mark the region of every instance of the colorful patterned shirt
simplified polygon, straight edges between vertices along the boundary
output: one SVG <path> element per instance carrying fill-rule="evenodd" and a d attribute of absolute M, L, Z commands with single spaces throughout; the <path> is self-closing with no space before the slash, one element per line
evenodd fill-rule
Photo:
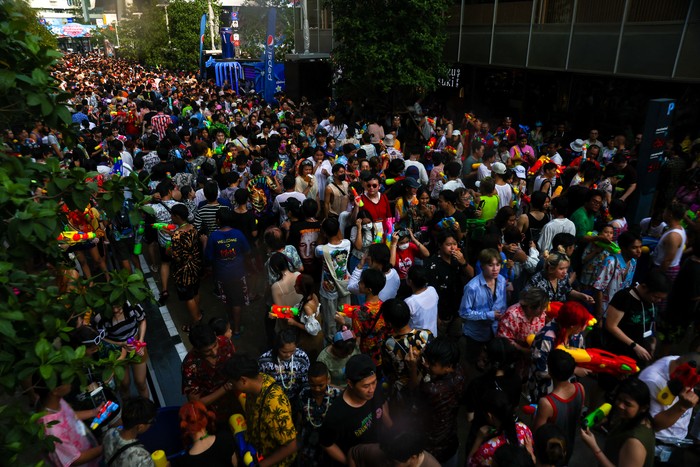
<path fill-rule="evenodd" d="M 603 292 L 602 307 L 604 313 L 611 299 L 618 291 L 629 287 L 633 284 L 633 280 L 636 269 L 637 260 L 633 257 L 627 264 L 621 254 L 609 255 L 599 266 L 596 273 L 597 278 L 592 285 L 596 290 Z"/>
<path fill-rule="evenodd" d="M 469 459 L 467 467 L 488 466 L 493 464 L 493 457 L 498 449 L 499 448 L 508 442 L 504 433 L 497 436 L 483 443 L 474 454 Z M 522 446 L 532 444 L 532 432 L 526 425 L 520 422 L 516 422 L 516 432 L 519 444 Z"/>
<path fill-rule="evenodd" d="M 422 329 L 413 329 L 409 333 L 396 336 L 389 336 L 384 343 L 384 358 L 386 358 L 385 365 L 390 365 L 393 369 L 393 377 L 394 383 L 391 389 L 391 395 L 401 391 L 408 386 L 409 380 L 409 369 L 405 360 L 411 348 L 417 349 L 419 354 L 421 354 L 428 342 L 433 339 L 433 335 L 431 331 Z"/>
<path fill-rule="evenodd" d="M 202 277 L 200 277 L 202 262 L 202 257 L 199 239 L 199 234 L 195 228 L 187 230 L 179 229 L 172 234 L 172 269 L 171 273 L 175 283 L 179 286 L 189 286 L 198 283 Z"/>
<path fill-rule="evenodd" d="M 361 307 L 352 323 L 354 334 L 360 338 L 360 352 L 369 355 L 377 367 L 382 366 L 382 345 L 386 338 L 387 334 L 387 328 L 383 316 L 378 315 L 382 302 L 378 301 L 376 302 L 367 302 Z"/>
<path fill-rule="evenodd" d="M 283 389 L 271 376 L 263 374 L 261 391 L 256 397 L 248 396 L 246 402 L 247 434 L 246 438 L 258 451 L 263 457 L 267 457 L 278 449 L 296 440 L 297 434 L 293 421 L 291 405 Z M 289 467 L 295 463 L 296 453 L 275 464 L 279 467 Z"/>
<path fill-rule="evenodd" d="M 545 326 L 546 318 L 546 313 L 543 313 L 539 316 L 532 319 L 528 318 L 525 314 L 520 303 L 516 303 L 508 308 L 505 313 L 500 319 L 498 325 L 497 336 L 504 337 L 521 345 L 525 344 L 529 335 L 536 334 Z"/>
<path fill-rule="evenodd" d="M 326 394 L 321 404 L 317 404 L 309 386 L 305 386 L 302 390 L 298 402 L 297 411 L 302 417 L 301 428 L 300 447 L 298 453 L 300 465 L 315 467 L 323 465 L 323 450 L 319 443 L 319 430 L 328 411 L 334 400 L 342 395 L 342 391 L 336 387 L 328 387 Z"/>
<path fill-rule="evenodd" d="M 217 336 L 218 347 L 215 365 L 211 365 L 207 359 L 202 357 L 194 350 L 189 351 L 182 364 L 182 391 L 186 396 L 197 392 L 199 397 L 208 396 L 227 382 L 227 378 L 224 374 L 223 369 L 226 363 L 235 352 L 234 344 L 224 336 Z M 209 408 L 219 416 L 221 420 L 227 420 L 230 415 L 234 413 L 232 410 L 237 407 L 234 393 L 229 394 L 210 404 Z"/>
<path fill-rule="evenodd" d="M 307 383 L 307 375 L 310 364 L 309 356 L 301 349 L 297 348 L 292 356 L 289 360 L 281 360 L 270 350 L 262 354 L 259 358 L 259 371 L 272 377 L 283 389 L 292 404 L 296 403 L 299 394 L 301 390 Z"/>

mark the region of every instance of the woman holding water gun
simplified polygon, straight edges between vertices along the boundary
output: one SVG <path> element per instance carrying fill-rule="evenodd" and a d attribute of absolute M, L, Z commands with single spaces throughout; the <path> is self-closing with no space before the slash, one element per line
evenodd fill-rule
<path fill-rule="evenodd" d="M 591 432 L 589 428 L 581 429 L 580 433 L 584 443 L 593 453 L 598 464 L 604 467 L 616 466 L 635 467 L 650 467 L 654 466 L 655 437 L 649 412 L 650 404 L 650 392 L 645 383 L 636 378 L 628 378 L 620 384 L 613 406 L 612 418 L 613 422 L 612 428 L 607 437 L 604 450 L 599 447 L 595 437 Z"/>
<path fill-rule="evenodd" d="M 123 349 L 129 353 L 134 352 L 135 358 L 131 359 L 125 370 L 124 375 L 120 383 L 120 392 L 125 396 L 129 395 L 131 382 L 131 372 L 138 392 L 142 397 L 149 398 L 149 391 L 146 379 L 147 371 L 146 363 L 148 356 L 146 348 L 145 337 L 147 325 L 145 312 L 141 305 L 132 305 L 127 301 L 121 306 L 113 306 L 111 317 L 96 314 L 92 319 L 97 329 L 105 332 L 104 342 L 119 350 Z"/>

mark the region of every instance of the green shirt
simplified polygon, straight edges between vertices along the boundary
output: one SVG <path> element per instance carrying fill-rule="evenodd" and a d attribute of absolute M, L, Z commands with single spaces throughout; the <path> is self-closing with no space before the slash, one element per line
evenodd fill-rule
<path fill-rule="evenodd" d="M 574 223 L 576 230 L 576 237 L 579 238 L 586 236 L 586 234 L 594 229 L 595 216 L 588 213 L 584 206 L 579 208 L 571 215 L 570 220 Z"/>
<path fill-rule="evenodd" d="M 486 221 L 490 220 L 494 218 L 498 210 L 499 198 L 497 195 L 481 195 L 480 200 L 484 202 L 484 204 L 481 209 L 482 213 L 481 215 L 481 219 Z"/>

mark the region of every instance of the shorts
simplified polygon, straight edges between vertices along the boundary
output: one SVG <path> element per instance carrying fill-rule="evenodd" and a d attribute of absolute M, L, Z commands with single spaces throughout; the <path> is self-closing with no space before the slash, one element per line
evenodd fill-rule
<path fill-rule="evenodd" d="M 159 245 L 159 250 L 160 254 L 161 262 L 165 263 L 169 263 L 172 261 L 172 257 L 167 253 L 167 249 L 164 247 Z"/>
<path fill-rule="evenodd" d="M 199 293 L 200 282 L 198 281 L 195 283 L 190 285 L 182 286 L 176 283 L 176 290 L 179 300 L 184 301 L 188 301 L 195 298 Z"/>
<path fill-rule="evenodd" d="M 134 237 L 124 238 L 117 241 L 112 240 L 111 244 L 112 248 L 117 260 L 122 261 L 129 261 L 133 253 L 134 247 Z"/>
<path fill-rule="evenodd" d="M 221 282 L 222 289 L 225 296 L 227 305 L 235 307 L 239 307 L 248 304 L 247 291 L 247 285 L 245 277 L 238 279 L 228 279 Z"/>
<path fill-rule="evenodd" d="M 96 244 L 91 241 L 86 241 L 88 242 L 83 242 L 72 245 L 70 247 L 66 249 L 66 253 L 70 253 L 82 251 L 87 251 L 97 246 Z"/>

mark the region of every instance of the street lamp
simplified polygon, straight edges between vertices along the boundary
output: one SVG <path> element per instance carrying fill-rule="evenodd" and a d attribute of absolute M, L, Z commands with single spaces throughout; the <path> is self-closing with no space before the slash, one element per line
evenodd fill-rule
<path fill-rule="evenodd" d="M 171 41 L 169 28 L 168 3 L 160 3 L 155 6 L 164 8 L 165 15 L 166 29 L 168 36 L 168 45 L 171 45 Z"/>

